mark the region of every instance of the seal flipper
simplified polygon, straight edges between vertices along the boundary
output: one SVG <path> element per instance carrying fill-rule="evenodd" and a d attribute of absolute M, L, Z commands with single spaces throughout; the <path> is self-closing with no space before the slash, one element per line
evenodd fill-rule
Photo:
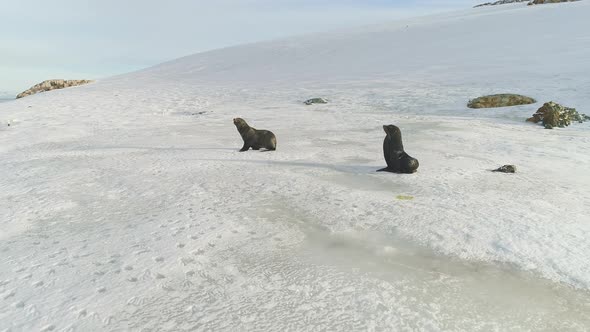
<path fill-rule="evenodd" d="M 239 152 L 243 152 L 248 151 L 250 147 L 249 145 L 245 143 L 243 147 L 239 150 Z"/>
<path fill-rule="evenodd" d="M 375 172 L 393 172 L 390 168 L 386 167 L 381 169 L 380 169 Z"/>

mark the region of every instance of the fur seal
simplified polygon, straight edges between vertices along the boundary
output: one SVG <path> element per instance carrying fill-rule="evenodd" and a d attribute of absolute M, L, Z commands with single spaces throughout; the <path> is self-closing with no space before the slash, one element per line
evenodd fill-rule
<path fill-rule="evenodd" d="M 384 171 L 398 173 L 412 173 L 416 172 L 419 165 L 418 160 L 410 156 L 404 151 L 400 129 L 394 125 L 384 125 L 383 128 L 386 134 L 383 144 L 384 157 L 388 167 L 378 170 L 379 171 Z"/>
<path fill-rule="evenodd" d="M 241 152 L 248 151 L 251 147 L 254 151 L 263 148 L 267 150 L 272 151 L 276 150 L 276 138 L 274 134 L 270 131 L 266 130 L 258 130 L 249 126 L 246 121 L 241 118 L 234 118 L 233 122 L 241 136 L 244 141 L 244 144 L 240 151 Z"/>

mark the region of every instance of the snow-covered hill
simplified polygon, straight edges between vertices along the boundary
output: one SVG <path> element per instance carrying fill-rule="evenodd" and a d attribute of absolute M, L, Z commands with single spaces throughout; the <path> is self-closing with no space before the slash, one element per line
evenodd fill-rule
<path fill-rule="evenodd" d="M 526 94 L 542 102 L 553 100 L 590 114 L 590 22 L 590 2 L 583 2 L 529 7 L 523 4 L 483 8 L 342 31 L 234 47 L 193 55 L 135 73 L 106 79 L 91 85 L 54 91 L 0 104 L 0 129 L 0 330 L 17 331 L 44 330 L 223 330 L 230 331 L 343 330 L 503 330 L 587 330 L 590 325 L 590 217 L 590 123 L 550 131 L 524 122 L 541 104 L 490 110 L 468 110 L 467 100 L 488 93 L 508 92 Z M 381 125 L 393 123 L 401 127 L 407 152 L 421 161 L 419 172 L 410 176 L 373 172 L 383 166 Z M 277 135 L 278 151 L 238 153 L 242 142 L 231 120 L 238 116 Z M 488 170 L 511 162 L 520 171 L 513 175 L 493 173 Z M 306 106 L 301 101 L 311 97 L 326 97 L 330 104 Z"/>

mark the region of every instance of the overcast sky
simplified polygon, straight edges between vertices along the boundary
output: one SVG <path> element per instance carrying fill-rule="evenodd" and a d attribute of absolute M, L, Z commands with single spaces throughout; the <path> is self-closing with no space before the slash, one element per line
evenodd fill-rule
<path fill-rule="evenodd" d="M 51 78 L 97 78 L 131 71 L 190 54 L 226 46 L 299 34 L 367 24 L 444 11 L 468 8 L 481 1 L 471 0 L 109 0 L 2 0 L 0 6 L 0 94 L 19 92 L 40 81 Z"/>

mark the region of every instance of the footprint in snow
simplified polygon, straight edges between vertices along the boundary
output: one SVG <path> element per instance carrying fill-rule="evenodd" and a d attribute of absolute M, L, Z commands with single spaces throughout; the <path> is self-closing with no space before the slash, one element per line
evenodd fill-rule
<path fill-rule="evenodd" d="M 83 309 L 78 311 L 77 316 L 79 319 L 82 318 L 86 317 L 87 315 L 87 310 L 85 309 Z"/>
<path fill-rule="evenodd" d="M 23 301 L 19 301 L 14 303 L 13 302 L 12 307 L 17 308 L 24 308 L 25 304 Z"/>
<path fill-rule="evenodd" d="M 110 325 L 114 319 L 114 317 L 113 316 L 109 316 L 103 319 L 103 324 L 106 325 Z"/>
<path fill-rule="evenodd" d="M 184 266 L 194 263 L 196 263 L 195 262 L 194 258 L 188 257 L 183 257 L 179 259 L 180 263 Z"/>
<path fill-rule="evenodd" d="M 39 331 L 43 332 L 52 331 L 56 328 L 55 327 L 54 325 L 47 325 L 40 329 L 42 330 Z"/>
<path fill-rule="evenodd" d="M 0 298 L 1 296 L 3 300 L 6 300 L 16 295 L 16 294 L 15 290 L 9 290 L 4 293 L 0 294 Z"/>
<path fill-rule="evenodd" d="M 164 257 L 160 256 L 155 257 L 153 258 L 155 262 L 162 263 L 160 262 L 164 262 L 165 258 L 164 260 Z"/>
<path fill-rule="evenodd" d="M 143 306 L 146 302 L 146 300 L 142 298 L 136 297 L 132 297 L 127 301 L 127 305 L 139 306 Z"/>
<path fill-rule="evenodd" d="M 205 252 L 205 250 L 201 249 L 200 249 L 193 251 L 192 254 L 195 255 L 203 255 Z"/>

